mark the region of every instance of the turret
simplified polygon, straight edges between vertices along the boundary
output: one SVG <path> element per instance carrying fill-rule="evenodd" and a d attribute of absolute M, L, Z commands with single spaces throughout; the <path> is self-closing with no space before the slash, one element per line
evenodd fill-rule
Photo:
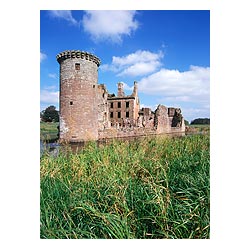
<path fill-rule="evenodd" d="M 98 76 L 98 68 L 101 62 L 99 58 L 87 52 L 76 50 L 72 50 L 70 51 L 65 51 L 57 55 L 57 60 L 60 65 L 60 131 L 59 136 L 61 141 L 77 141 L 98 140 L 98 100 L 97 96 L 98 92 L 97 84 Z"/>

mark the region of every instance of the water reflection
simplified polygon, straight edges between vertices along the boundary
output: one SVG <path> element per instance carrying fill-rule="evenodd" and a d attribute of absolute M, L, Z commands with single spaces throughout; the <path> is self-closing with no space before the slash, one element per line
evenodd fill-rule
<path fill-rule="evenodd" d="M 58 143 L 48 143 L 42 142 L 40 139 L 40 157 L 45 153 L 46 153 L 50 155 L 55 157 L 58 156 L 60 147 L 60 144 Z"/>
<path fill-rule="evenodd" d="M 51 143 L 45 143 L 41 141 L 40 142 L 40 157 L 45 153 L 50 155 L 54 157 L 58 156 L 60 150 L 60 152 L 61 152 L 68 153 L 66 152 L 78 153 L 83 150 L 86 146 L 87 144 L 91 144 L 98 147 L 110 144 L 116 141 L 127 141 L 129 142 L 136 141 L 138 142 L 145 139 L 146 138 L 150 138 L 152 139 L 156 137 L 160 137 L 162 136 L 170 138 L 175 137 L 181 137 L 185 136 L 185 133 L 177 133 L 179 134 L 174 134 L 154 135 L 150 135 L 138 137 L 130 137 L 106 139 L 93 142 L 73 142 L 66 144 L 60 144 L 55 142 Z"/>

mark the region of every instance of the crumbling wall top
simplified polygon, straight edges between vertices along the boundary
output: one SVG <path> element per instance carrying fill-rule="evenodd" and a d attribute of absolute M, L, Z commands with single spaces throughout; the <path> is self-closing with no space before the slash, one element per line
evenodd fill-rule
<path fill-rule="evenodd" d="M 56 56 L 58 63 L 60 63 L 64 60 L 71 58 L 79 58 L 91 61 L 95 63 L 99 67 L 100 63 L 101 65 L 101 60 L 96 56 L 88 52 L 77 50 L 67 50 L 60 53 Z"/>

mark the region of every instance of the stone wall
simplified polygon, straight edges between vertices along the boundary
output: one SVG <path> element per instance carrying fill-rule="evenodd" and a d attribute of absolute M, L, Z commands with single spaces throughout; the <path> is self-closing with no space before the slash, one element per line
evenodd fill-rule
<path fill-rule="evenodd" d="M 102 140 L 114 138 L 139 137 L 143 136 L 186 132 L 185 129 L 184 119 L 179 108 L 168 108 L 160 104 L 153 113 L 150 108 L 144 108 L 140 111 L 140 106 L 137 82 L 134 82 L 134 88 L 131 95 L 125 95 L 123 87 L 123 83 L 118 83 L 118 96 L 108 94 L 105 84 L 98 84 L 98 68 L 100 64 L 100 59 L 90 53 L 71 50 L 73 51 L 65 51 L 57 55 L 57 60 L 60 65 L 60 141 L 79 142 L 93 140 Z"/>
<path fill-rule="evenodd" d="M 132 120 L 134 119 L 134 108 L 135 98 L 133 97 L 125 97 L 121 98 L 117 97 L 112 97 L 114 98 L 108 98 L 109 107 L 110 119 L 111 122 L 113 126 L 117 123 L 122 124 L 124 120 L 128 118 Z"/>
<path fill-rule="evenodd" d="M 139 137 L 150 135 L 174 134 L 183 135 L 185 134 L 185 126 L 183 117 L 181 115 L 182 122 L 180 126 L 172 127 L 172 121 L 175 117 L 177 113 L 180 114 L 178 109 L 169 109 L 163 105 L 159 105 L 155 111 L 156 112 L 151 112 L 150 108 L 145 108 L 140 111 L 140 115 L 137 123 L 133 126 L 129 126 L 129 124 L 125 124 L 124 126 L 117 125 L 101 131 L 99 131 L 99 139 L 102 140 L 114 138 Z M 169 117 L 169 113 L 174 115 L 171 117 Z"/>
<path fill-rule="evenodd" d="M 98 72 L 97 72 L 100 62 L 98 58 L 88 53 L 76 51 L 66 51 L 57 55 L 57 60 L 60 64 L 60 140 L 73 141 L 98 140 L 98 87 L 97 83 L 98 77 Z"/>
<path fill-rule="evenodd" d="M 134 85 L 134 89 L 132 94 L 126 96 L 124 92 L 123 83 L 119 82 L 121 83 L 118 83 L 118 89 L 117 96 L 112 96 L 108 97 L 109 109 L 109 117 L 111 124 L 111 126 L 117 127 L 118 123 L 120 127 L 124 127 L 125 125 L 129 123 L 130 125 L 135 126 L 139 115 L 138 116 L 139 110 L 139 99 L 137 93 L 137 84 L 135 81 Z"/>
<path fill-rule="evenodd" d="M 158 134 L 159 133 L 168 133 L 170 130 L 170 125 L 168 113 L 168 108 L 162 105 L 158 105 L 158 106 L 155 112 L 154 123 Z"/>
<path fill-rule="evenodd" d="M 98 87 L 97 99 L 98 103 L 98 130 L 102 130 L 110 127 L 109 114 L 109 108 L 107 99 L 108 97 L 108 92 L 105 85 L 103 84 L 99 84 Z"/>

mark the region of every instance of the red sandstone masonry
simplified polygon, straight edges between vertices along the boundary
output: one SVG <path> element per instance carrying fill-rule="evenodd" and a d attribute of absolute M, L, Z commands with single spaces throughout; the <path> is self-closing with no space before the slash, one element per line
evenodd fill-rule
<path fill-rule="evenodd" d="M 81 52 L 77 58 L 77 53 L 73 51 L 58 54 L 57 59 L 60 64 L 60 140 L 73 141 L 98 140 L 98 103 L 97 99 L 98 89 L 97 81 L 98 75 L 97 71 L 100 61 L 92 55 L 87 53 L 81 54 Z"/>
<path fill-rule="evenodd" d="M 109 95 L 105 85 L 97 83 L 98 77 L 98 69 L 100 62 L 99 58 L 87 52 L 71 50 L 72 51 L 65 51 L 57 55 L 57 60 L 60 65 L 60 140 L 70 142 L 79 142 L 92 140 L 116 138 L 133 137 L 161 134 L 181 133 L 185 133 L 185 129 L 184 118 L 182 117 L 180 109 L 166 107 L 161 105 L 153 112 L 148 108 L 140 110 L 140 106 L 137 82 L 134 82 L 134 89 L 131 95 L 125 95 L 123 88 L 123 83 L 118 83 L 118 96 Z M 120 107 L 117 106 L 120 102 Z M 118 118 L 118 111 L 120 116 Z"/>

